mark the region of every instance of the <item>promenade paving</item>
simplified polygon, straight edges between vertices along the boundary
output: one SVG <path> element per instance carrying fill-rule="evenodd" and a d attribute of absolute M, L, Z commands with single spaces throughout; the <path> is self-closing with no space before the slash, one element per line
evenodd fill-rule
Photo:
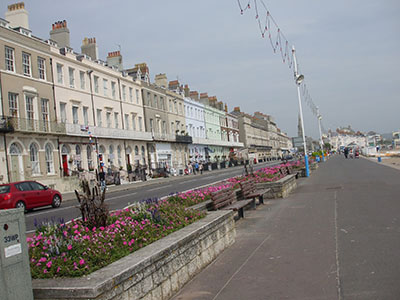
<path fill-rule="evenodd" d="M 368 300 L 373 299 L 391 300 L 400 299 L 400 211 L 400 171 L 365 159 L 346 159 L 342 156 L 334 156 L 313 172 L 310 178 L 299 179 L 297 189 L 288 198 L 272 200 L 252 211 L 246 212 L 246 218 L 237 222 L 237 238 L 235 244 L 223 252 L 216 260 L 184 286 L 173 299 L 344 299 Z"/>

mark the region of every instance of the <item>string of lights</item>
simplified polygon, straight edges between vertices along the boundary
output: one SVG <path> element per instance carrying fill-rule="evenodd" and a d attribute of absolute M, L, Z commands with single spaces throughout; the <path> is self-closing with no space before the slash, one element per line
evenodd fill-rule
<path fill-rule="evenodd" d="M 247 0 L 245 5 L 242 4 L 240 0 L 237 0 L 241 15 L 250 10 L 254 6 L 255 17 L 262 38 L 268 37 L 268 39 L 274 53 L 275 54 L 279 52 L 284 63 L 288 65 L 289 69 L 291 69 L 293 65 L 293 54 L 291 50 L 289 40 L 285 36 L 270 12 L 263 0 Z M 300 85 L 303 96 L 303 99 L 315 117 L 319 118 L 320 114 L 315 104 L 312 99 L 305 83 L 305 80 Z M 321 123 L 322 130 L 325 134 L 326 132 Z"/>

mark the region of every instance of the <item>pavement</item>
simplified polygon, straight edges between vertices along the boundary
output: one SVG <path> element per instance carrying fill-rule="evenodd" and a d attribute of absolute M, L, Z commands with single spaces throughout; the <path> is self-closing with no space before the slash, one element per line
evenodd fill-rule
<path fill-rule="evenodd" d="M 222 253 L 219 257 L 184 286 L 178 294 L 174 296 L 173 300 L 192 299 L 255 299 L 315 299 L 396 300 L 400 299 L 400 196 L 400 171 L 365 159 L 346 160 L 343 156 L 335 156 L 320 165 L 309 178 L 299 179 L 297 189 L 288 198 L 271 200 L 251 211 L 246 212 L 245 217 L 237 222 L 237 235 L 236 242 Z"/>

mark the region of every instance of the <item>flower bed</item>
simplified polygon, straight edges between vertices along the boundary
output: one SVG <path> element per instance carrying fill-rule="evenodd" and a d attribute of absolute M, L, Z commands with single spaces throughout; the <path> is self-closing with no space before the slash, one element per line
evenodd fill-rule
<path fill-rule="evenodd" d="M 29 249 L 32 278 L 76 277 L 89 274 L 147 245 L 204 217 L 206 213 L 187 209 L 181 205 L 163 200 L 155 200 L 127 209 L 111 213 L 108 219 L 107 226 L 89 229 L 82 220 L 75 220 L 68 224 L 60 224 L 42 227 L 33 237 L 27 239 Z"/>

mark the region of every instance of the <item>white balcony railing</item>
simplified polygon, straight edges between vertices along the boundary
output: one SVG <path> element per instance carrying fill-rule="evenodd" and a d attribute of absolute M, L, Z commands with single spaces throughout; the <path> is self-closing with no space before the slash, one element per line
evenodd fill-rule
<path fill-rule="evenodd" d="M 92 136 L 99 138 L 127 139 L 132 140 L 143 140 L 150 141 L 152 140 L 152 136 L 150 132 L 141 132 L 137 131 L 120 129 L 116 128 L 109 128 L 99 127 L 87 126 L 76 124 L 70 124 L 66 123 L 66 131 L 67 135 L 72 135 L 77 136 L 88 137 L 90 132 Z"/>
<path fill-rule="evenodd" d="M 193 144 L 207 145 L 216 146 L 234 147 L 241 148 L 239 147 L 244 147 L 244 144 L 240 142 L 236 142 L 217 140 L 207 139 L 203 138 L 193 137 Z"/>

